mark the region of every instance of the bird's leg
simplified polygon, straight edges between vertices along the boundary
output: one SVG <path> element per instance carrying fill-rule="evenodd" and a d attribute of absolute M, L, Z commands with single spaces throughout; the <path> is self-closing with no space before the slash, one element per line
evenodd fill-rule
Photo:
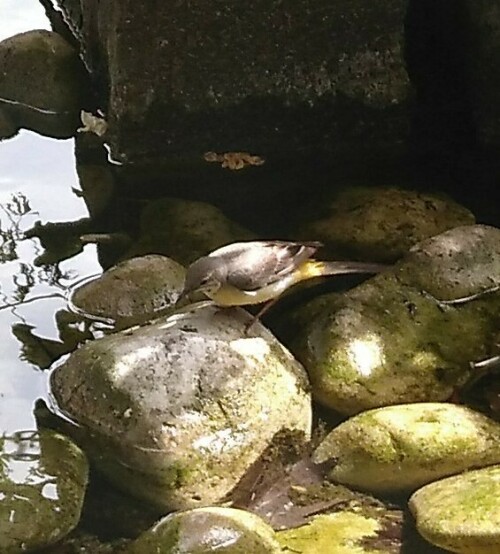
<path fill-rule="evenodd" d="M 277 298 L 272 299 L 263 305 L 263 307 L 258 311 L 256 315 L 252 316 L 251 320 L 246 324 L 244 329 L 244 333 L 247 334 L 251 328 L 261 317 L 263 315 L 276 303 L 279 298 L 280 297 L 275 297 Z"/>

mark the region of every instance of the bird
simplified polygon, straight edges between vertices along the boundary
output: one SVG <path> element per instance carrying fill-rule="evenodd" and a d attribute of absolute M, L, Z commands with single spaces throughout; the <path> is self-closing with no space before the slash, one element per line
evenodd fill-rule
<path fill-rule="evenodd" d="M 316 277 L 355 273 L 376 273 L 386 269 L 386 265 L 367 262 L 335 261 L 320 261 L 313 258 L 314 254 L 323 246 L 321 242 L 315 241 L 302 242 L 278 240 L 250 240 L 225 245 L 194 261 L 187 269 L 183 291 L 178 300 L 185 298 L 196 292 L 202 292 L 218 306 L 227 307 L 265 304 L 254 317 L 247 330 L 277 301 L 286 290 L 300 282 Z"/>

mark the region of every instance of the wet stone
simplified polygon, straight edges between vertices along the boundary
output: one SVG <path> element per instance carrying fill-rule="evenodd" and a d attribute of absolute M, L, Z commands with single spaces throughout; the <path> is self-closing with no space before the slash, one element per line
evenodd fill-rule
<path fill-rule="evenodd" d="M 413 494 L 409 502 L 409 507 L 415 518 L 418 531 L 430 542 L 449 551 L 461 554 L 497 554 L 500 550 L 500 466 L 496 465 L 455 476 L 427 485 Z"/>
<path fill-rule="evenodd" d="M 12 119 L 21 127 L 33 130 L 41 134 L 57 138 L 66 138 L 74 135 L 79 123 L 79 113 L 83 103 L 83 95 L 86 88 L 86 76 L 76 51 L 58 34 L 47 30 L 33 30 L 10 37 L 0 42 L 0 73 L 3 77 L 0 81 L 0 105 L 7 114 Z"/>
<path fill-rule="evenodd" d="M 299 233 L 299 238 L 314 238 L 323 242 L 332 255 L 350 259 L 359 259 L 386 262 L 392 262 L 406 254 L 410 247 L 423 240 L 455 227 L 474 224 L 474 216 L 470 211 L 443 195 L 424 193 L 392 187 L 357 187 L 351 186 L 343 189 L 330 200 L 323 201 L 316 211 L 321 218 L 305 223 Z"/>
<path fill-rule="evenodd" d="M 342 295 L 324 295 L 321 302 L 302 306 L 294 316 L 295 338 L 288 342 L 309 373 L 314 397 L 325 405 L 344 414 L 353 414 L 368 409 L 391 404 L 442 401 L 448 399 L 456 389 L 466 382 L 471 372 L 469 362 L 489 357 L 497 339 L 500 304 L 500 229 L 481 225 L 456 227 L 420 243 L 399 263 Z M 444 300 L 454 301 L 445 305 Z"/>
<path fill-rule="evenodd" d="M 308 382 L 303 368 L 263 326 L 257 323 L 247 335 L 244 330 L 251 317 L 241 309 L 222 309 L 203 303 L 145 326 L 127 330 L 84 345 L 53 371 L 51 378 L 52 392 L 59 410 L 80 425 L 75 432 L 96 464 L 118 487 L 167 510 L 190 508 L 221 501 L 227 496 L 250 467 L 278 437 L 286 436 L 294 444 L 308 438 L 311 425 L 311 409 Z"/>
<path fill-rule="evenodd" d="M 331 431 L 315 451 L 313 459 L 316 463 L 335 462 L 328 475 L 333 481 L 364 490 L 382 494 L 411 491 L 434 480 L 461 472 L 470 468 L 500 463 L 500 424 L 466 407 L 443 403 L 417 403 L 405 405 L 391 406 L 365 412 L 351 418 Z"/>
<path fill-rule="evenodd" d="M 3 108 L 0 105 L 0 140 L 12 137 L 16 135 L 20 128 L 15 119 L 8 106 Z"/>
<path fill-rule="evenodd" d="M 153 318 L 163 311 L 174 306 L 183 289 L 185 273 L 184 267 L 168 257 L 157 255 L 148 255 L 124 261 L 108 270 L 99 277 L 77 287 L 72 293 L 70 301 L 71 307 L 78 313 L 86 315 L 90 318 L 95 318 L 117 322 L 123 326 Z"/>
<path fill-rule="evenodd" d="M 78 524 L 87 482 L 88 468 L 86 457 L 78 447 L 67 438 L 52 431 L 43 429 L 38 431 L 24 431 L 2 436 L 0 440 L 0 552 L 7 554 L 14 554 L 51 545 L 66 535 Z"/>
<path fill-rule="evenodd" d="M 126 552 L 130 554 L 149 554 L 153 552 L 161 552 L 165 554 L 210 554 L 214 552 L 228 554 L 280 554 L 282 551 L 273 531 L 266 523 L 257 516 L 246 511 L 229 508 L 211 507 L 206 507 L 170 515 L 160 521 L 151 529 L 147 531 L 132 544 Z"/>

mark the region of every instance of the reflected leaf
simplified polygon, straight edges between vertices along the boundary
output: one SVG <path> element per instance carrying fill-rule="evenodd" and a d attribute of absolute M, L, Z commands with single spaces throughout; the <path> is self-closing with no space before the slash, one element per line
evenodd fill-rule
<path fill-rule="evenodd" d="M 24 238 L 37 238 L 42 246 L 45 250 L 35 259 L 34 264 L 40 266 L 54 264 L 80 253 L 83 249 L 83 244 L 79 236 L 90 231 L 90 219 L 85 218 L 76 221 L 49 223 L 43 224 L 39 221 L 35 222 L 32 228 L 28 229 L 24 234 Z"/>
<path fill-rule="evenodd" d="M 14 283 L 16 287 L 13 297 L 16 302 L 22 302 L 33 287 L 36 282 L 34 275 L 34 268 L 28 264 L 20 262 L 19 267 L 19 271 L 12 278 Z"/>
<path fill-rule="evenodd" d="M 12 195 L 11 201 L 5 204 L 5 208 L 6 212 L 12 215 L 20 218 L 32 212 L 31 207 L 28 199 L 23 193 L 17 193 Z"/>
<path fill-rule="evenodd" d="M 22 344 L 20 355 L 20 359 L 29 363 L 41 369 L 46 369 L 50 367 L 52 363 L 63 355 L 71 351 L 71 347 L 61 342 L 41 337 L 33 333 L 34 327 L 25 323 L 17 323 L 12 326 L 12 333 Z"/>

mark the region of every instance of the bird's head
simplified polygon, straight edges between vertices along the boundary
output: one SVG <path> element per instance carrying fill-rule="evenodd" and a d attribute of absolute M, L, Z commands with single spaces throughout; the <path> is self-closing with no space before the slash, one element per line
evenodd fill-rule
<path fill-rule="evenodd" d="M 193 293 L 198 292 L 202 292 L 210 297 L 218 291 L 222 284 L 225 273 L 225 267 L 220 260 L 207 256 L 199 259 L 192 263 L 187 269 L 184 288 L 181 298 L 188 296 Z"/>

